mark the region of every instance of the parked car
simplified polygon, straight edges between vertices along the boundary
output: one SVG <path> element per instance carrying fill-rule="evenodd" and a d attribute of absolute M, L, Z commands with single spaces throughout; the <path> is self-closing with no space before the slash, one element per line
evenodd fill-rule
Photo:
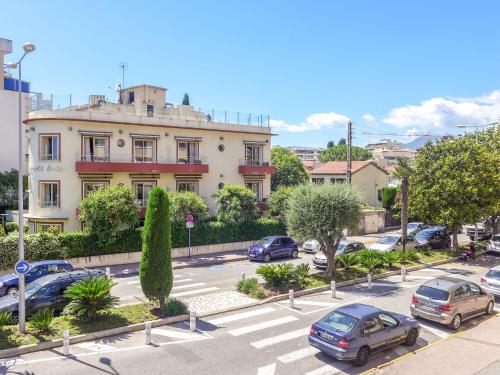
<path fill-rule="evenodd" d="M 493 233 L 492 234 L 492 229 L 488 222 L 489 219 L 486 219 L 482 221 L 477 223 L 478 239 L 479 240 L 486 240 L 490 239 Z M 475 225 L 467 225 L 466 227 L 466 231 L 467 235 L 471 240 L 475 240 Z"/>
<path fill-rule="evenodd" d="M 496 254 L 500 254 L 500 233 L 498 234 L 493 235 L 488 244 L 486 248 L 486 251 L 490 253 Z"/>
<path fill-rule="evenodd" d="M 337 249 L 336 256 L 337 256 L 343 253 L 348 253 L 361 251 L 365 248 L 363 242 L 354 241 L 342 240 L 339 245 Z M 323 269 L 327 268 L 327 258 L 325 254 L 321 251 L 315 254 L 313 258 L 313 264 L 316 268 Z"/>
<path fill-rule="evenodd" d="M 437 226 L 425 229 L 417 233 L 415 237 L 417 243 L 416 246 L 417 249 L 428 247 L 433 249 L 444 248 L 449 248 L 451 245 L 451 241 L 450 236 L 446 228 L 442 226 Z"/>
<path fill-rule="evenodd" d="M 25 276 L 25 280 L 26 284 L 44 276 L 67 271 L 73 271 L 73 266 L 68 261 L 62 260 L 50 260 L 44 261 L 34 262 L 30 264 L 31 267 L 29 271 Z M 15 272 L 7 275 L 0 276 L 0 296 L 7 295 L 16 295 L 18 292 L 18 276 Z"/>
<path fill-rule="evenodd" d="M 368 245 L 368 249 L 375 250 L 382 252 L 396 251 L 402 249 L 402 241 L 403 237 L 398 234 L 391 234 L 385 236 L 381 238 L 376 242 Z M 413 237 L 409 234 L 407 237 L 406 248 L 410 248 L 414 246 Z"/>
<path fill-rule="evenodd" d="M 453 277 L 443 276 L 428 281 L 419 287 L 412 297 L 412 301 L 410 307 L 411 315 L 416 318 L 422 318 L 446 325 L 455 330 L 459 328 L 462 322 L 468 319 L 484 314 L 492 314 L 494 307 L 494 296 L 486 291 L 476 284 L 472 282 Z"/>
<path fill-rule="evenodd" d="M 263 238 L 253 245 L 248 250 L 248 255 L 251 260 L 258 260 L 268 262 L 273 259 L 286 257 L 291 258 L 298 258 L 298 245 L 292 238 L 285 236 L 270 236 Z"/>
<path fill-rule="evenodd" d="M 50 308 L 57 312 L 61 312 L 64 308 L 67 302 L 63 294 L 65 289 L 74 282 L 87 278 L 99 276 L 105 274 L 102 270 L 94 269 L 83 269 L 81 270 L 53 274 L 42 277 L 30 283 L 26 287 L 25 295 L 26 305 L 26 315 L 30 315 L 44 308 Z M 13 313 L 13 323 L 17 323 L 19 295 L 6 295 L 0 298 L 0 312 L 7 311 Z"/>
<path fill-rule="evenodd" d="M 420 327 L 417 321 L 409 317 L 396 313 L 385 311 L 375 307 L 359 303 L 355 303 L 337 308 L 320 320 L 311 326 L 308 338 L 310 344 L 325 353 L 339 360 L 353 360 L 356 365 L 361 366 L 368 361 L 370 354 L 402 343 L 408 346 L 414 346 L 420 333 Z"/>
<path fill-rule="evenodd" d="M 317 253 L 321 251 L 321 247 L 320 243 L 316 240 L 312 239 L 313 240 L 308 240 L 303 243 L 302 249 L 304 252 L 313 253 Z"/>
<path fill-rule="evenodd" d="M 500 264 L 488 270 L 483 277 L 480 278 L 481 288 L 485 291 L 494 295 L 500 298 Z"/>
<path fill-rule="evenodd" d="M 409 222 L 407 226 L 407 235 L 411 235 L 413 236 L 420 231 L 427 228 L 429 226 L 422 222 Z M 402 230 L 399 230 L 398 233 L 402 233 Z"/>

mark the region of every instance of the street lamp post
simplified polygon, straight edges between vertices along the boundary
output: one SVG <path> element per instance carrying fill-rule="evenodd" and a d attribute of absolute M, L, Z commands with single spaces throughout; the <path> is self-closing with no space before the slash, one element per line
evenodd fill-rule
<path fill-rule="evenodd" d="M 19 261 L 24 260 L 24 226 L 23 213 L 24 209 L 23 204 L 24 193 L 23 186 L 23 176 L 24 152 L 23 148 L 24 142 L 24 134 L 22 120 L 22 61 L 26 55 L 34 51 L 35 49 L 35 45 L 31 43 L 25 43 L 23 46 L 24 53 L 17 63 L 8 63 L 6 67 L 18 69 L 18 151 L 19 149 L 18 158 L 18 212 L 19 220 L 18 224 L 19 240 L 19 248 L 18 255 Z M 19 311 L 18 313 L 19 329 L 20 333 L 25 333 L 25 280 L 24 275 L 19 275 L 19 285 L 18 289 L 19 293 Z"/>

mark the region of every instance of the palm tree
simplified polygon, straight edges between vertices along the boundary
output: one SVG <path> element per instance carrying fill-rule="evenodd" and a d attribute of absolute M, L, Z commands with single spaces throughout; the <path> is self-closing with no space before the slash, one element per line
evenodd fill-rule
<path fill-rule="evenodd" d="M 409 196 L 408 198 L 409 179 L 413 172 L 413 168 L 411 166 L 408 158 L 397 157 L 398 164 L 396 168 L 393 176 L 401 181 L 401 226 L 403 246 L 403 252 L 405 251 L 406 247 L 407 232 L 408 218 L 408 204 Z"/>

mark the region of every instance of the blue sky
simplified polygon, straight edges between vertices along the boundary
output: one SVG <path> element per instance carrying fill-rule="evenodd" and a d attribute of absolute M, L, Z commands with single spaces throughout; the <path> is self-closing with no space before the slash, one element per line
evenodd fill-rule
<path fill-rule="evenodd" d="M 423 132 L 435 134 L 456 133 L 455 124 L 478 124 L 497 120 L 500 113 L 500 71 L 499 26 L 500 2 L 492 0 L 476 2 L 456 0 L 312 1 L 228 1 L 51 1 L 1 2 L 0 37 L 13 39 L 15 51 L 6 60 L 18 58 L 22 42 L 33 41 L 38 48 L 26 61 L 23 71 L 35 91 L 52 94 L 63 103 L 71 92 L 74 102 L 86 102 L 87 94 L 106 94 L 111 100 L 115 96 L 111 89 L 121 77 L 119 62 L 128 62 L 125 84 L 150 83 L 168 88 L 167 101 L 178 104 L 187 90 L 194 106 L 257 113 L 270 114 L 277 134 L 272 143 L 284 145 L 324 146 L 328 140 L 345 136 L 345 120 L 352 119 L 356 126 L 355 143 L 361 145 L 381 136 L 361 134 L 365 132 L 408 134 Z M 396 137 L 406 142 L 409 137 Z"/>

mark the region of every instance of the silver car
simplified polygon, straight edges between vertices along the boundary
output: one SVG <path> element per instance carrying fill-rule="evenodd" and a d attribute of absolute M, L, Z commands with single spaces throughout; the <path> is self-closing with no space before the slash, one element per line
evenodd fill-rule
<path fill-rule="evenodd" d="M 495 267 L 494 267 L 487 271 L 485 275 L 480 279 L 482 289 L 496 296 L 500 297 L 500 265 Z"/>
<path fill-rule="evenodd" d="M 304 252 L 313 253 L 317 253 L 321 250 L 321 246 L 319 242 L 317 240 L 311 239 L 313 240 L 308 240 L 303 243 L 302 249 Z"/>
<path fill-rule="evenodd" d="M 360 251 L 364 249 L 364 245 L 363 242 L 342 240 L 339 245 L 337 250 L 336 255 L 337 256 L 343 253 L 347 253 L 356 252 Z M 327 259 L 325 254 L 321 250 L 314 255 L 313 260 L 313 264 L 316 268 L 323 269 L 327 268 Z"/>
<path fill-rule="evenodd" d="M 500 233 L 498 234 L 493 235 L 489 242 L 487 246 L 486 251 L 493 254 L 499 254 L 500 256 Z"/>
<path fill-rule="evenodd" d="M 457 330 L 463 321 L 484 314 L 492 314 L 494 307 L 494 296 L 486 291 L 476 284 L 472 282 L 457 278 L 444 276 L 430 280 L 419 287 L 413 296 L 410 308 L 411 314 L 414 318 L 422 318 L 447 325 L 452 329 Z"/>

